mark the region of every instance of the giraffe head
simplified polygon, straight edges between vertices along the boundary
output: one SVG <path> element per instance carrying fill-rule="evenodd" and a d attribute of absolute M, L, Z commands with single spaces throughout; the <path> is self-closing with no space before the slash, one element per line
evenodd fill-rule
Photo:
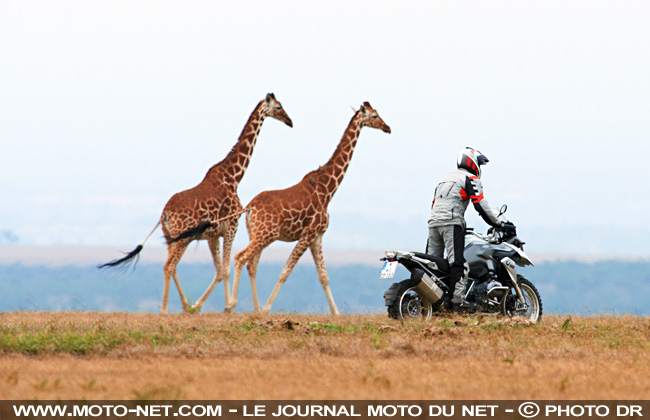
<path fill-rule="evenodd" d="M 265 117 L 269 116 L 283 122 L 290 127 L 294 127 L 292 121 L 287 114 L 279 101 L 277 101 L 273 93 L 266 94 L 266 99 L 262 101 L 262 116 Z"/>
<path fill-rule="evenodd" d="M 378 115 L 377 111 L 373 109 L 369 102 L 364 102 L 361 106 L 358 112 L 361 122 L 362 126 L 367 126 L 373 128 L 379 129 L 387 133 L 391 133 L 391 129 Z"/>

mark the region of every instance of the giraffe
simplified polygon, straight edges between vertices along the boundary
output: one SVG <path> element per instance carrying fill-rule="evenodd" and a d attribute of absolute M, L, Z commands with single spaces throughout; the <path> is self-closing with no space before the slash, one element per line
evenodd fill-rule
<path fill-rule="evenodd" d="M 238 226 L 238 217 L 233 214 L 241 210 L 242 206 L 237 194 L 237 188 L 247 168 L 263 122 L 266 117 L 272 117 L 292 127 L 293 123 L 274 94 L 270 93 L 255 107 L 242 131 L 236 144 L 224 159 L 210 168 L 201 183 L 190 189 L 174 194 L 168 201 L 156 226 L 141 244 L 124 257 L 99 266 L 99 268 L 119 266 L 136 258 L 151 235 L 161 224 L 167 243 L 168 257 L 164 265 L 164 286 L 161 310 L 162 315 L 167 313 L 168 293 L 171 276 L 179 292 L 184 313 L 189 311 L 189 305 L 178 279 L 176 268 L 191 240 L 173 240 L 174 237 L 200 222 L 232 215 L 211 226 L 195 239 L 207 239 L 215 268 L 215 276 L 203 295 L 193 304 L 193 309 L 200 309 L 217 284 L 223 279 L 224 283 L 226 306 L 229 299 L 230 256 L 233 242 Z M 220 259 L 220 237 L 223 237 L 223 260 Z"/>
<path fill-rule="evenodd" d="M 231 312 L 237 304 L 238 287 L 242 269 L 246 265 L 250 276 L 255 312 L 260 312 L 256 284 L 257 268 L 262 251 L 276 240 L 288 242 L 298 241 L 286 263 L 274 288 L 263 309 L 264 313 L 269 311 L 282 285 L 287 279 L 297 262 L 307 249 L 310 249 L 317 269 L 319 280 L 325 292 L 332 314 L 339 314 L 329 287 L 329 281 L 324 262 L 322 247 L 322 238 L 328 227 L 329 219 L 327 208 L 333 196 L 339 187 L 348 167 L 362 127 L 366 126 L 379 129 L 390 134 L 391 130 L 367 101 L 355 113 L 334 153 L 326 164 L 309 173 L 297 184 L 284 190 L 266 191 L 256 196 L 245 209 L 247 227 L 250 238 L 249 245 L 235 256 L 235 270 L 232 294 L 226 308 L 226 312 Z"/>

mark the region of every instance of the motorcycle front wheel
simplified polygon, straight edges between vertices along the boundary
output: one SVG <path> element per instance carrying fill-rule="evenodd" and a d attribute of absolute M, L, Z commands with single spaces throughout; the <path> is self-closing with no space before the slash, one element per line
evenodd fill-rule
<path fill-rule="evenodd" d="M 403 280 L 400 284 L 396 299 L 387 309 L 389 317 L 403 321 L 419 319 L 425 321 L 430 319 L 432 315 L 433 307 L 432 303 L 418 292 L 412 285 L 412 280 Z"/>
<path fill-rule="evenodd" d="M 539 321 L 542 317 L 543 309 L 540 295 L 536 288 L 530 281 L 523 277 L 518 275 L 518 280 L 519 286 L 524 298 L 526 305 L 522 305 L 518 298 L 516 291 L 513 286 L 503 300 L 501 307 L 501 311 L 502 315 L 510 317 L 520 317 L 535 323 Z"/>

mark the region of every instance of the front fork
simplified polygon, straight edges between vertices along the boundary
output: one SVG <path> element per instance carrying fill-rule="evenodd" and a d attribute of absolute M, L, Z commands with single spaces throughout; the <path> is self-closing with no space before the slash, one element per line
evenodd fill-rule
<path fill-rule="evenodd" d="M 517 280 L 516 265 L 512 259 L 508 257 L 506 257 L 501 260 L 501 264 L 503 265 L 510 277 L 514 286 L 515 290 L 517 294 L 519 303 L 525 306 L 527 306 L 526 302 Z"/>

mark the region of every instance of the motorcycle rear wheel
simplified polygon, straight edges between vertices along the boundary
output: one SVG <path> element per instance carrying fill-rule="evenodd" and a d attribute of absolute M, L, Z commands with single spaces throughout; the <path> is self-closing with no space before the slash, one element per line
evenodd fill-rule
<path fill-rule="evenodd" d="M 511 288 L 501 305 L 501 311 L 502 315 L 510 317 L 519 317 L 530 321 L 536 323 L 541 320 L 543 309 L 541 298 L 535 286 L 528 280 L 522 276 L 517 275 L 520 289 L 526 302 L 527 308 L 522 308 L 517 295 L 515 289 Z"/>
<path fill-rule="evenodd" d="M 432 303 L 418 292 L 412 285 L 412 281 L 407 279 L 401 282 L 395 301 L 387 308 L 389 317 L 395 319 L 403 321 L 412 320 L 428 320 L 432 317 L 433 307 Z"/>

